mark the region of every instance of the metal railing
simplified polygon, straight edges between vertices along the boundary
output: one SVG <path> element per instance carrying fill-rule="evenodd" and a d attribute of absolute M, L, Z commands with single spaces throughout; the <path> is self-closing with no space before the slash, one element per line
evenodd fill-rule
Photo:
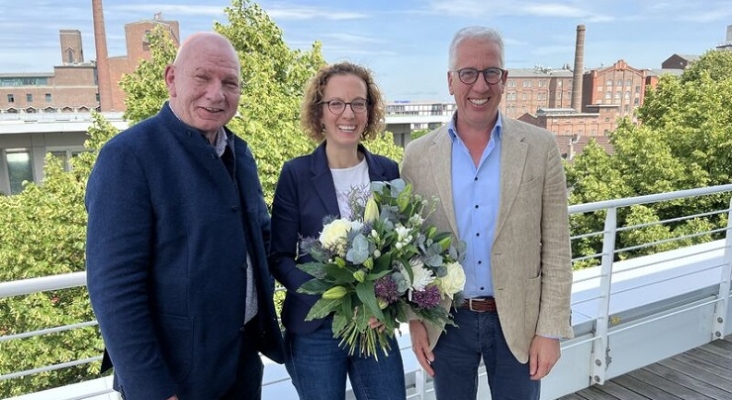
<path fill-rule="evenodd" d="M 575 287 L 593 282 L 594 293 L 586 298 L 573 299 L 572 308 L 595 304 L 596 309 L 586 322 L 574 324 L 578 339 L 563 343 L 563 352 L 591 343 L 591 354 L 587 356 L 590 367 L 587 385 L 604 383 L 607 377 L 611 336 L 642 325 L 653 324 L 687 311 L 711 305 L 714 309 L 713 322 L 709 328 L 709 341 L 720 338 L 731 328 L 726 323 L 730 298 L 730 277 L 732 273 L 732 235 L 728 235 L 732 227 L 731 208 L 732 185 L 719 186 L 569 206 L 570 218 L 577 219 L 604 215 L 602 228 L 589 232 L 572 232 L 572 243 L 595 239 L 600 251 L 575 257 L 572 262 L 585 265 L 592 264 L 594 273 L 575 277 Z M 638 309 L 624 312 L 636 315 L 620 317 L 611 311 L 612 300 L 628 291 L 644 287 L 615 288 L 614 281 L 622 274 L 638 274 L 640 270 L 702 256 L 711 252 L 722 254 L 720 260 L 681 274 L 672 279 L 685 278 L 684 274 L 719 273 L 719 278 L 697 296 L 692 298 L 687 296 L 675 301 L 666 301 L 666 306 L 660 306 L 656 303 L 645 306 L 652 311 Z M 714 195 L 725 196 L 727 207 L 691 215 L 676 215 L 661 221 L 647 221 L 629 225 L 619 223 L 632 207 L 700 198 Z M 83 287 L 85 283 L 85 271 L 67 274 L 0 283 L 0 299 L 54 290 Z M 714 226 L 702 232 L 688 232 L 677 235 L 670 234 L 657 240 L 617 248 L 618 238 L 624 234 L 661 227 L 673 227 L 690 220 L 726 221 L 724 226 Z M 95 326 L 97 322 L 92 320 L 63 326 L 45 328 L 34 331 L 0 336 L 0 344 L 54 333 Z M 424 399 L 430 391 L 429 381 L 414 360 L 406 360 L 412 367 L 407 369 L 410 397 Z M 98 362 L 101 357 L 93 357 L 60 363 L 0 375 L 0 381 L 17 378 L 76 365 Z M 652 253 L 649 248 L 672 248 L 675 244 L 684 251 L 676 255 L 677 250 L 658 252 L 669 255 L 660 260 L 636 254 Z M 282 384 L 288 378 L 278 378 L 263 382 L 265 386 Z M 404 357 L 409 357 L 412 353 L 406 340 L 401 346 Z M 660 284 L 667 278 L 660 278 L 645 286 Z M 625 263 L 622 271 L 615 270 L 619 262 Z M 712 243 L 697 249 L 699 243 Z M 679 302 L 685 306 L 679 309 Z"/>

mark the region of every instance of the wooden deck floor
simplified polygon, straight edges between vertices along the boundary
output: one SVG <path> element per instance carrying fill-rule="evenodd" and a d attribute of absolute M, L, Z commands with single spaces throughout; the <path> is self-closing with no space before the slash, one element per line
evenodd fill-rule
<path fill-rule="evenodd" d="M 560 400 L 680 400 L 732 400 L 732 335 L 722 340 L 714 341 L 703 346 L 613 379 L 602 385 L 596 385 L 573 394 L 561 397 Z"/>

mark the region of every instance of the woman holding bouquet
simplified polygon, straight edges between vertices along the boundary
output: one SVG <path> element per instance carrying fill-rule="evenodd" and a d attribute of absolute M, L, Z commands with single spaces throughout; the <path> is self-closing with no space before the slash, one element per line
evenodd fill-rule
<path fill-rule="evenodd" d="M 375 138 L 381 131 L 384 112 L 383 99 L 370 72 L 363 67 L 345 62 L 322 67 L 306 86 L 301 112 L 301 124 L 307 135 L 320 144 L 311 154 L 293 159 L 284 164 L 276 189 L 272 211 L 272 233 L 270 267 L 275 278 L 287 288 L 282 315 L 288 356 L 286 366 L 301 400 L 337 400 L 345 398 L 347 375 L 357 399 L 400 400 L 406 397 L 402 361 L 397 341 L 392 337 L 389 354 L 378 358 L 362 356 L 357 352 L 352 355 L 340 343 L 341 339 L 332 337 L 332 316 L 306 322 L 306 315 L 320 297 L 298 293 L 297 288 L 313 278 L 296 266 L 311 261 L 311 257 L 298 251 L 299 239 L 318 236 L 322 230 L 324 217 L 350 218 L 352 200 L 367 198 L 371 181 L 393 180 L 399 177 L 398 164 L 390 159 L 370 153 L 360 142 Z"/>

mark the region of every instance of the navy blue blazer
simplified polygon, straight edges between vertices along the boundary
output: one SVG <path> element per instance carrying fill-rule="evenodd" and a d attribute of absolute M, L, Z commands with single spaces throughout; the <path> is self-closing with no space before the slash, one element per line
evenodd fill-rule
<path fill-rule="evenodd" d="M 282 313 L 282 320 L 285 327 L 293 333 L 309 333 L 321 326 L 324 320 L 305 321 L 305 317 L 314 303 L 318 300 L 318 296 L 297 293 L 298 288 L 313 277 L 297 268 L 296 264 L 306 263 L 312 260 L 309 255 L 298 257 L 299 238 L 310 237 L 318 237 L 322 230 L 324 216 L 340 216 L 332 175 L 328 166 L 325 150 L 326 143 L 322 142 L 313 153 L 290 160 L 284 164 L 276 188 L 272 209 L 272 240 L 270 256 L 270 268 L 275 278 L 286 287 L 287 291 Z M 399 168 L 396 162 L 385 157 L 369 153 L 364 146 L 359 145 L 359 152 L 365 155 L 371 181 L 393 180 L 399 177 Z"/>
<path fill-rule="evenodd" d="M 266 257 L 269 240 L 269 218 L 254 160 L 246 142 L 233 135 L 235 162 L 233 179 L 215 150 L 198 131 L 182 123 L 166 104 L 159 113 L 112 138 L 101 150 L 88 182 L 85 204 L 89 214 L 86 249 L 88 290 L 105 344 L 115 370 L 115 386 L 130 399 L 165 399 L 176 393 L 181 399 L 217 399 L 235 382 L 242 340 L 256 340 L 259 351 L 275 361 L 284 361 L 284 348 L 273 305 L 273 280 L 268 270 Z M 258 312 L 253 324 L 255 334 L 245 339 L 240 330 L 244 323 L 247 253 L 251 256 L 258 296 Z"/>

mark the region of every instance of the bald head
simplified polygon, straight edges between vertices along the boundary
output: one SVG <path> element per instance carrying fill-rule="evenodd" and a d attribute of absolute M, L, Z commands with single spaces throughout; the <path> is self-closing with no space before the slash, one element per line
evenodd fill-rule
<path fill-rule="evenodd" d="M 175 114 L 186 124 L 199 130 L 213 142 L 219 129 L 231 120 L 236 113 L 240 95 L 240 64 L 237 53 L 228 39 L 216 32 L 200 32 L 190 36 L 183 42 L 173 63 L 166 68 L 165 79 L 170 96 L 169 103 Z"/>
<path fill-rule="evenodd" d="M 230 41 L 222 35 L 216 32 L 197 32 L 186 38 L 178 50 L 173 65 L 178 65 L 182 62 L 185 62 L 186 58 L 203 48 L 212 47 L 218 47 L 221 52 L 224 53 L 228 52 L 234 60 L 235 59 L 238 65 L 238 57 L 236 51 Z"/>

